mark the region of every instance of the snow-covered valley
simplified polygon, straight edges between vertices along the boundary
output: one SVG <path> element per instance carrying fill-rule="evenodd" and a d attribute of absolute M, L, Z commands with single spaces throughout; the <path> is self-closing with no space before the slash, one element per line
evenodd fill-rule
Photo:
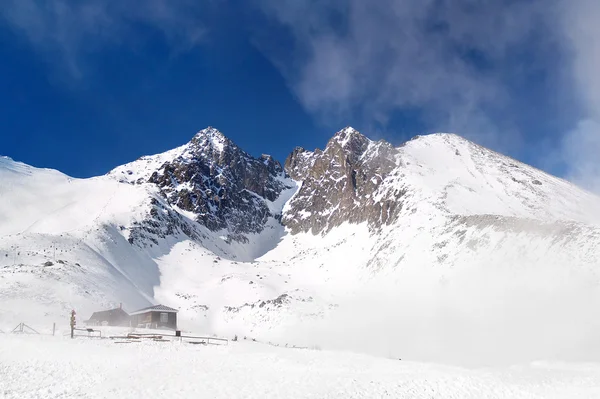
<path fill-rule="evenodd" d="M 474 366 L 528 364 L 533 361 L 600 362 L 600 322 L 595 316 L 600 309 L 600 199 L 569 183 L 453 135 L 440 134 L 418 137 L 397 148 L 383 142 L 373 142 L 349 127 L 337 133 L 323 151 L 294 150 L 284 168 L 267 156 L 252 158 L 214 129 L 203 129 L 190 143 L 166 153 L 143 158 L 94 179 L 74 179 L 52 170 L 39 169 L 0 157 L 0 330 L 9 330 L 22 320 L 33 326 L 66 325 L 70 310 L 75 308 L 83 321 L 93 312 L 122 304 L 129 311 L 158 302 L 178 309 L 181 328 L 229 337 L 244 336 L 266 342 L 357 352 L 384 358 Z M 410 371 L 387 360 L 327 354 L 336 362 L 352 361 L 343 356 L 369 359 L 398 378 L 410 381 L 423 366 L 411 365 Z M 219 356 L 246 356 L 229 348 L 227 353 L 215 352 L 214 362 L 225 361 Z M 280 349 L 273 353 L 249 356 L 249 368 L 263 356 L 278 358 Z M 411 392 L 401 382 L 388 392 Z M 317 364 L 325 351 L 302 360 Z M 553 397 L 531 389 L 526 397 Z M 33 344 L 13 338 L 26 351 Z M 60 342 L 49 345 L 56 350 L 72 343 Z M 496 397 L 519 397 L 500 390 Z M 432 374 L 450 370 L 431 366 Z M 596 365 L 584 370 L 596 376 Z M 93 346 L 93 351 L 113 350 Z M 190 356 L 175 348 L 177 355 Z"/>

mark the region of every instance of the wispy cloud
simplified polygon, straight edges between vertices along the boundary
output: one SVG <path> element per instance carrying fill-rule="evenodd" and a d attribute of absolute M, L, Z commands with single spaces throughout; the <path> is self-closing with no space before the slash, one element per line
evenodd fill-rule
<path fill-rule="evenodd" d="M 581 120 L 573 130 L 566 133 L 562 139 L 561 144 L 561 152 L 562 160 L 565 164 L 567 173 L 566 178 L 587 189 L 600 194 L 600 119 L 587 119 Z"/>
<path fill-rule="evenodd" d="M 588 188 L 600 191 L 600 164 L 597 160 L 600 149 L 600 55 L 600 3 L 594 0 L 526 0 L 522 1 L 430 0 L 417 1 L 385 0 L 375 2 L 332 0 L 317 2 L 306 0 L 261 0 L 264 15 L 288 31 L 293 44 L 291 49 L 279 49 L 260 42 L 260 47 L 281 71 L 305 108 L 328 124 L 337 125 L 358 114 L 367 126 L 378 126 L 383 130 L 396 111 L 417 110 L 428 130 L 454 131 L 500 151 L 512 150 L 536 136 L 540 149 L 537 164 L 549 165 L 542 150 L 550 145 L 563 166 L 566 177 Z M 573 127 L 550 138 L 543 130 L 544 123 L 520 124 L 515 118 L 529 112 L 529 121 L 555 119 Z M 519 98 L 528 94 L 531 82 L 541 77 L 546 80 L 543 94 L 531 102 Z M 549 94 L 558 100 L 551 100 L 555 109 L 546 109 L 543 104 Z"/>
<path fill-rule="evenodd" d="M 598 71 L 600 64 L 600 26 L 598 22 L 600 18 L 600 3 L 594 0 L 580 0 L 569 2 L 565 1 L 563 8 L 563 19 L 561 27 L 564 33 L 565 44 L 569 53 L 570 67 L 572 72 L 573 84 L 579 95 L 581 111 L 581 117 L 572 130 L 563 137 L 562 157 L 567 169 L 567 177 L 582 186 L 589 189 L 600 193 L 600 77 Z"/>
<path fill-rule="evenodd" d="M 85 54 L 94 51 L 99 47 L 108 44 L 136 43 L 140 41 L 139 32 L 135 27 L 140 25 L 159 30 L 176 49 L 193 47 L 200 42 L 205 32 L 201 22 L 201 9 L 194 0 L 180 0 L 176 2 L 165 0 L 146 0 L 134 3 L 125 1 L 103 0 L 78 1 L 73 0 L 4 0 L 0 9 L 0 20 L 26 37 L 36 49 L 46 55 L 54 56 L 58 55 L 61 68 L 65 67 L 74 76 L 82 76 L 81 64 Z"/>
<path fill-rule="evenodd" d="M 510 106 L 510 91 L 502 80 L 507 71 L 518 74 L 523 65 L 513 63 L 515 55 L 534 40 L 540 52 L 547 51 L 553 38 L 547 34 L 549 17 L 548 3 L 534 0 L 521 2 L 505 1 L 496 2 L 467 0 L 453 1 L 425 0 L 421 1 L 386 0 L 375 2 L 330 0 L 319 2 L 288 0 L 264 0 L 261 7 L 267 15 L 288 29 L 294 43 L 292 53 L 271 51 L 267 45 L 261 46 L 280 69 L 306 109 L 324 119 L 338 123 L 349 115 L 359 113 L 366 121 L 385 125 L 395 110 L 415 108 L 426 113 L 425 118 L 432 129 L 459 131 L 468 135 L 490 135 L 482 141 L 497 140 L 501 131 L 514 133 L 514 129 L 494 115 Z"/>

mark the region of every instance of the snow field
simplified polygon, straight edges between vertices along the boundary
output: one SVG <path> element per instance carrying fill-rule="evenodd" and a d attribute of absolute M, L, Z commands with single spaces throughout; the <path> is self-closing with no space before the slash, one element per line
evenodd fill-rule
<path fill-rule="evenodd" d="M 597 398 L 600 393 L 600 367 L 596 365 L 533 364 L 505 369 L 466 369 L 422 364 L 349 353 L 279 348 L 249 342 L 231 342 L 228 347 L 200 346 L 174 342 L 146 342 L 127 344 L 115 344 L 111 340 L 75 339 L 53 337 L 0 335 L 0 396 L 7 399 L 18 398 L 156 398 L 160 397 L 203 398 L 375 398 L 479 399 L 483 398 L 536 399 L 577 399 Z"/>

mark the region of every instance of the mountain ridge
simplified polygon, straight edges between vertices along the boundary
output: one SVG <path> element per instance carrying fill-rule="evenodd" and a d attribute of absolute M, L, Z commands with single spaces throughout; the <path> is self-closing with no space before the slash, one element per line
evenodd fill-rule
<path fill-rule="evenodd" d="M 214 128 L 203 129 L 185 145 L 117 167 L 106 175 L 87 179 L 74 179 L 53 170 L 35 168 L 1 157 L 0 166 L 0 326 L 26 317 L 62 320 L 73 306 L 84 313 L 122 303 L 129 309 L 159 302 L 179 309 L 183 326 L 213 333 L 247 335 L 272 340 L 290 340 L 307 345 L 336 344 L 330 333 L 340 326 L 347 330 L 349 348 L 365 339 L 359 319 L 379 327 L 373 334 L 391 333 L 404 338 L 395 351 L 426 360 L 439 340 L 448 339 L 431 332 L 456 329 L 456 321 L 465 318 L 474 330 L 507 332 L 493 319 L 472 319 L 480 307 L 493 315 L 507 314 L 516 326 L 519 319 L 532 320 L 532 330 L 547 325 L 551 319 L 523 312 L 513 298 L 534 298 L 539 306 L 550 306 L 556 299 L 547 292 L 556 292 L 564 303 L 556 312 L 575 327 L 589 320 L 573 306 L 600 308 L 600 279 L 595 267 L 600 261 L 600 224 L 595 215 L 599 198 L 569 183 L 452 134 L 425 135 L 395 147 L 384 141 L 373 141 L 348 126 L 336 133 L 322 150 L 294 149 L 282 165 L 269 156 L 252 157 Z M 471 347 L 461 337 L 470 335 L 465 330 L 450 339 L 466 353 L 490 348 L 490 341 Z M 434 330 L 407 332 L 406 322 L 422 325 L 421 315 L 440 315 L 428 316 Z M 378 313 L 388 315 L 389 321 L 371 320 Z M 392 336 L 379 336 L 378 341 L 389 342 Z M 522 353 L 533 353 L 533 349 L 519 347 Z M 508 302 L 500 307 L 498 296 Z M 556 342 L 569 343 L 557 335 Z"/>

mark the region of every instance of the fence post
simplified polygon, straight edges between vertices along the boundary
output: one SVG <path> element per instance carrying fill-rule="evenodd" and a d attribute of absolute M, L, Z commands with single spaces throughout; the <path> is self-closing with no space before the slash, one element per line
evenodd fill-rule
<path fill-rule="evenodd" d="M 52 334 L 54 337 L 56 328 L 56 323 L 54 321 L 53 326 Z"/>
<path fill-rule="evenodd" d="M 75 317 L 76 313 L 75 310 L 72 310 L 71 315 L 70 321 L 71 333 L 71 338 L 74 338 L 74 329 L 76 324 L 76 320 Z"/>

